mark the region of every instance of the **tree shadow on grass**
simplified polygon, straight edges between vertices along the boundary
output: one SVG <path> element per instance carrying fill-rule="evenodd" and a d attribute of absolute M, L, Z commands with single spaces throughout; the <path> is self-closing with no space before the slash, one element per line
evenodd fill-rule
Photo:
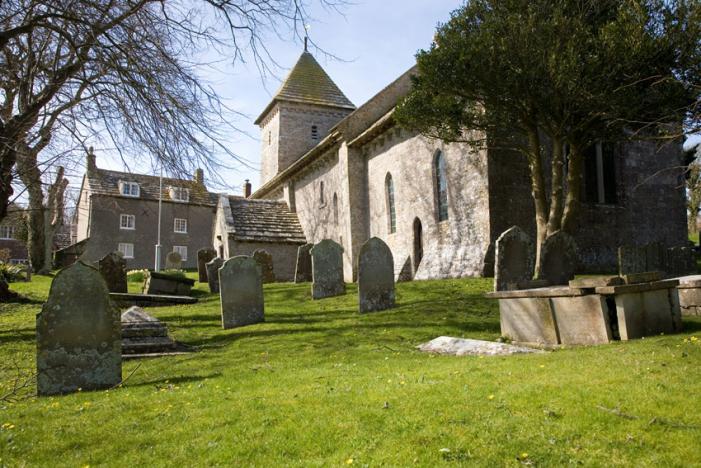
<path fill-rule="evenodd" d="M 683 328 L 681 333 L 695 333 L 701 331 L 701 317 L 699 317 L 695 320 L 689 320 L 686 316 L 683 319 Z"/>
<path fill-rule="evenodd" d="M 151 386 L 176 385 L 201 381 L 219 377 L 222 375 L 219 371 L 211 374 L 203 375 L 184 376 L 172 377 L 165 377 L 158 379 L 145 381 L 136 383 L 132 383 L 127 380 L 122 387 L 136 387 Z"/>
<path fill-rule="evenodd" d="M 36 340 L 36 333 L 34 328 L 23 328 L 19 329 L 15 329 L 0 331 L 0 344 L 20 343 L 27 342 L 32 342 Z"/>

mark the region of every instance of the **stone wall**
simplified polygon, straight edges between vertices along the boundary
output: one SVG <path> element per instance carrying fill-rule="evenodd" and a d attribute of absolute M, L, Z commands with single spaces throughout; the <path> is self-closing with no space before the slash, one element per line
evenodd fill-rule
<path fill-rule="evenodd" d="M 669 246 L 685 245 L 686 239 L 686 212 L 683 177 L 680 167 L 682 155 L 679 144 L 668 144 L 658 148 L 654 143 L 646 142 L 616 144 L 614 164 L 617 181 L 616 186 L 616 204 L 582 203 L 578 216 L 577 229 L 573 234 L 579 250 L 580 263 L 577 273 L 613 273 L 617 271 L 617 248 L 621 245 L 641 245 L 657 241 Z M 501 233 L 513 225 L 518 225 L 531 235 L 535 235 L 534 211 L 527 163 L 524 157 L 514 152 L 489 150 L 489 176 L 491 216 L 490 236 L 493 244 Z M 491 248 L 490 258 L 494 256 Z"/>
<path fill-rule="evenodd" d="M 132 243 L 134 247 L 134 259 L 127 259 L 127 269 L 154 268 L 155 246 L 157 242 L 158 202 L 108 196 L 94 195 L 91 197 L 89 242 L 82 258 L 87 261 L 97 261 L 105 255 L 118 249 L 118 243 Z M 183 268 L 197 268 L 197 253 L 199 249 L 212 246 L 212 230 L 215 213 L 215 207 L 163 201 L 161 227 L 162 261 L 165 265 L 165 257 L 175 245 L 188 247 L 187 260 L 183 261 Z M 120 214 L 131 214 L 135 216 L 135 230 L 120 230 Z M 188 219 L 188 232 L 184 234 L 174 232 L 174 221 L 175 217 Z"/>
<path fill-rule="evenodd" d="M 463 144 L 448 144 L 413 135 L 394 126 L 363 146 L 367 160 L 368 190 L 369 235 L 381 238 L 391 247 L 395 262 L 395 275 L 398 275 L 407 257 L 413 256 L 415 218 L 421 221 L 423 242 L 423 258 L 416 272 L 417 279 L 477 276 L 482 274 L 489 241 L 488 195 L 486 180 L 486 152 L 476 153 Z M 448 220 L 438 221 L 436 190 L 434 176 L 434 156 L 439 149 L 445 157 L 448 192 Z M 388 172 L 393 176 L 396 220 L 396 233 L 390 233 L 386 181 Z"/>

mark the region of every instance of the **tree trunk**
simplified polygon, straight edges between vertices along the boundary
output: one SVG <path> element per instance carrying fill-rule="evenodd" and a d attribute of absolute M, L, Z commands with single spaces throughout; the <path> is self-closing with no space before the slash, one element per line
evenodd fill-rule
<path fill-rule="evenodd" d="M 701 204 L 701 166 L 695 163 L 691 163 L 688 168 L 689 174 L 686 182 L 687 186 L 688 202 L 687 201 L 688 215 L 688 230 L 690 234 L 696 234 L 699 232 L 697 224 L 697 218 Z"/>
<path fill-rule="evenodd" d="M 548 220 L 546 237 L 561 229 L 564 209 L 564 189 L 563 185 L 564 175 L 564 160 L 563 141 L 558 137 L 552 137 L 551 181 L 550 210 Z"/>
<path fill-rule="evenodd" d="M 535 277 L 538 278 L 540 274 L 540 257 L 542 245 L 547 235 L 548 215 L 548 206 L 545 191 L 545 183 L 543 175 L 542 153 L 541 148 L 540 139 L 537 128 L 533 127 L 528 130 L 529 163 L 532 189 L 532 195 L 534 202 L 536 226 L 536 244 Z"/>
<path fill-rule="evenodd" d="M 28 196 L 27 227 L 27 247 L 33 268 L 38 269 L 44 265 L 45 231 L 44 199 L 41 181 L 41 172 L 36 162 L 36 153 L 31 149 L 24 145 L 18 153 L 17 163 L 19 176 L 26 188 Z"/>
<path fill-rule="evenodd" d="M 5 280 L 4 276 L 0 275 L 0 302 L 4 302 L 8 301 L 17 297 L 17 293 L 14 292 L 9 289 L 9 285 Z"/>
<path fill-rule="evenodd" d="M 562 223 L 562 230 L 570 234 L 574 233 L 576 225 L 577 212 L 580 205 L 583 180 L 583 155 L 579 145 L 570 143 L 570 152 L 568 165 L 567 186 L 567 193 Z"/>
<path fill-rule="evenodd" d="M 55 181 L 50 187 L 48 193 L 48 202 L 44 212 L 44 224 L 45 228 L 44 243 L 44 262 L 39 272 L 41 274 L 49 274 L 53 266 L 53 242 L 56 231 L 62 227 L 64 220 L 64 201 L 65 191 L 68 184 L 68 180 L 64 178 L 64 168 L 59 166 Z"/>
<path fill-rule="evenodd" d="M 11 201 L 11 198 L 14 192 L 11 183 L 13 178 L 12 173 L 16 160 L 16 151 L 10 146 L 6 145 L 3 137 L 0 137 L 0 144 L 3 148 L 0 151 L 0 222 L 7 216 L 7 209 Z"/>

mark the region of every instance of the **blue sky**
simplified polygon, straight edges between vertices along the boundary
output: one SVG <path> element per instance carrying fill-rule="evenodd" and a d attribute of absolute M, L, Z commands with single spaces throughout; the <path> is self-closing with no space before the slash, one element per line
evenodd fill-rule
<path fill-rule="evenodd" d="M 340 58 L 335 60 L 310 47 L 310 51 L 340 88 L 357 107 L 362 104 L 413 65 L 415 52 L 429 46 L 438 23 L 447 21 L 451 12 L 462 4 L 462 0 L 352 0 L 353 4 L 346 6 L 341 14 L 325 10 L 317 5 L 310 10 L 311 18 L 309 36 L 323 50 Z M 262 77 L 253 62 L 232 64 L 221 60 L 216 66 L 203 69 L 203 76 L 225 100 L 228 106 L 245 115 L 236 117 L 232 123 L 246 134 L 232 132 L 226 142 L 230 150 L 251 162 L 254 168 L 248 168 L 228 160 L 224 153 L 220 156 L 225 163 L 236 165 L 235 169 L 222 173 L 229 192 L 238 194 L 245 179 L 250 179 L 255 190 L 259 185 L 260 145 L 258 128 L 252 123 L 269 102 L 289 69 L 294 65 L 304 46 L 289 35 L 280 38 L 271 33 L 267 38 L 266 45 L 281 68 L 272 76 Z M 119 159 L 109 157 L 109 152 L 98 150 L 98 166 L 121 170 L 125 169 Z M 141 168 L 137 164 L 128 168 L 135 172 L 148 172 L 148 168 Z M 216 187 L 216 191 L 223 191 L 222 187 Z"/>

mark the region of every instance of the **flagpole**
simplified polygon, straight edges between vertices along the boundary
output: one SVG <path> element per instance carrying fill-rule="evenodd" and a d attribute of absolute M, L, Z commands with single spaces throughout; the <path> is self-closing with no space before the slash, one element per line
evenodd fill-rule
<path fill-rule="evenodd" d="M 161 256 L 162 252 L 161 239 L 161 229 L 162 207 L 163 177 L 162 179 L 163 171 L 162 165 L 160 169 L 159 182 L 159 189 L 158 212 L 157 241 L 155 248 L 155 266 L 154 271 L 159 272 L 161 268 Z"/>

